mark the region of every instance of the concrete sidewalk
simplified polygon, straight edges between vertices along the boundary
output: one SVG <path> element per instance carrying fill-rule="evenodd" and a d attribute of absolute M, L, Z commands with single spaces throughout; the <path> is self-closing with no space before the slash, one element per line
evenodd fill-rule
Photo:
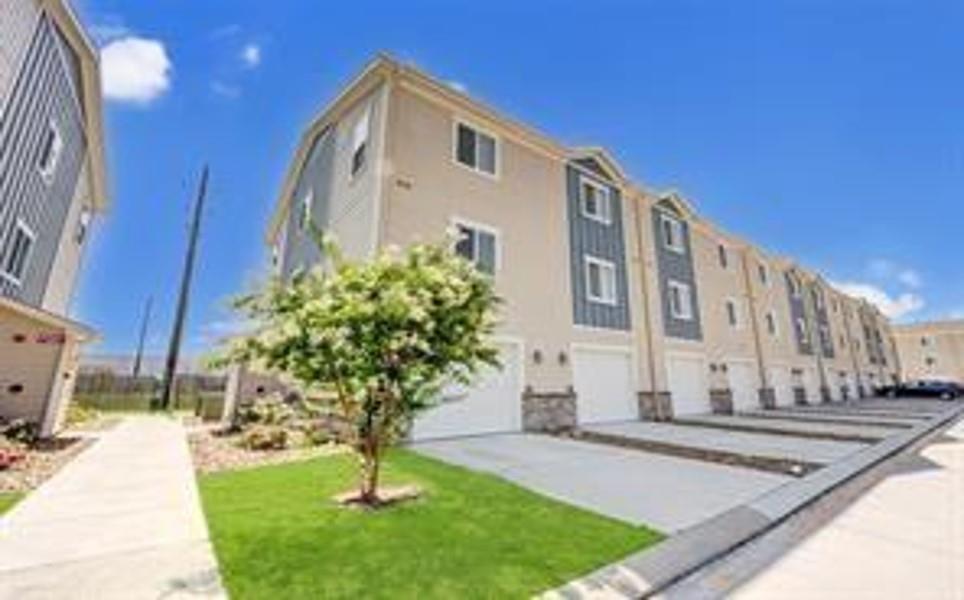
<path fill-rule="evenodd" d="M 675 599 L 731 597 L 747 599 L 796 598 L 964 599 L 964 427 L 964 422 L 960 422 L 921 450 L 903 455 L 890 464 L 868 491 L 857 490 L 818 509 L 802 515 L 663 593 L 665 598 Z"/>
<path fill-rule="evenodd" d="M 224 598 L 201 506 L 184 429 L 176 420 L 166 417 L 139 416 L 126 419 L 0 520 L 0 599 L 65 598 Z"/>

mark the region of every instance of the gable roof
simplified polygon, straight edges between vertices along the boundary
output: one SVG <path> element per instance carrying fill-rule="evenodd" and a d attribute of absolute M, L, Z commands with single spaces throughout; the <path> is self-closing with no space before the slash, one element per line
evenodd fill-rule
<path fill-rule="evenodd" d="M 630 181 L 625 172 L 611 154 L 601 147 L 596 146 L 576 147 L 570 153 L 570 159 L 579 164 L 614 182 L 628 185 Z"/>

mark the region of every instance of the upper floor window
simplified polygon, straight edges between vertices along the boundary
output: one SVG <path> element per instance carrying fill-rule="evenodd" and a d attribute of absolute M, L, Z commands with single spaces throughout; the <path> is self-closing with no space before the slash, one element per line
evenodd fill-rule
<path fill-rule="evenodd" d="M 777 329 L 776 320 L 773 312 L 768 312 L 766 315 L 766 322 L 767 330 L 770 335 L 775 337 L 777 334 Z"/>
<path fill-rule="evenodd" d="M 724 245 L 720 244 L 718 247 L 718 257 L 720 265 L 723 269 L 727 269 L 729 259 L 727 249 Z"/>
<path fill-rule="evenodd" d="M 585 260 L 586 294 L 589 301 L 611 305 L 617 305 L 616 272 L 615 264 L 609 261 L 586 255 Z"/>
<path fill-rule="evenodd" d="M 35 236 L 32 230 L 22 221 L 18 221 L 13 233 L 8 253 L 4 260 L 0 269 L 0 275 L 19 286 L 26 271 Z"/>
<path fill-rule="evenodd" d="M 725 302 L 727 320 L 730 326 L 734 328 L 739 328 L 740 326 L 739 310 L 736 301 L 732 299 L 727 299 Z"/>
<path fill-rule="evenodd" d="M 482 272 L 494 276 L 497 266 L 497 245 L 498 235 L 496 231 L 479 225 L 462 223 L 457 223 L 458 238 L 455 245 L 455 253 L 471 262 Z"/>
<path fill-rule="evenodd" d="M 760 282 L 765 286 L 769 284 L 769 274 L 767 266 L 762 263 L 758 263 L 758 274 Z"/>
<path fill-rule="evenodd" d="M 921 346 L 924 347 L 930 346 L 932 342 L 930 338 L 926 336 L 922 337 L 921 338 Z"/>
<path fill-rule="evenodd" d="M 582 214 L 587 218 L 609 225 L 611 222 L 611 206 L 609 188 L 583 176 L 580 180 L 580 205 Z"/>
<path fill-rule="evenodd" d="M 818 310 L 823 311 L 824 309 L 824 305 L 823 296 L 819 289 L 814 288 L 812 293 L 815 306 Z"/>
<path fill-rule="evenodd" d="M 312 222 L 314 198 L 313 190 L 309 189 L 302 200 L 299 209 L 299 229 L 303 231 L 308 230 Z"/>
<path fill-rule="evenodd" d="M 51 120 L 41 140 L 41 144 L 38 156 L 37 167 L 41 175 L 46 182 L 51 182 L 55 174 L 64 146 L 59 127 L 53 120 Z"/>
<path fill-rule="evenodd" d="M 668 284 L 669 302 L 670 312 L 673 318 L 683 320 L 693 320 L 693 315 L 692 296 L 690 286 L 680 282 L 670 280 Z"/>
<path fill-rule="evenodd" d="M 88 207 L 83 207 L 78 219 L 75 234 L 75 240 L 78 245 L 83 244 L 87 236 L 92 218 L 92 213 Z"/>
<path fill-rule="evenodd" d="M 685 252 L 685 245 L 683 235 L 683 227 L 681 221 L 666 214 L 661 214 L 661 227 L 664 246 L 669 249 L 681 254 Z"/>
<path fill-rule="evenodd" d="M 369 138 L 370 108 L 366 107 L 356 122 L 352 132 L 351 176 L 354 177 L 363 169 L 367 161 L 367 151 Z"/>
<path fill-rule="evenodd" d="M 808 329 L 807 324 L 804 318 L 798 317 L 796 321 L 797 334 L 799 339 L 804 342 L 808 342 Z"/>
<path fill-rule="evenodd" d="M 472 169 L 485 174 L 495 176 L 497 172 L 498 159 L 497 155 L 498 149 L 495 137 L 466 124 L 460 122 L 456 124 L 455 157 L 459 163 Z"/>

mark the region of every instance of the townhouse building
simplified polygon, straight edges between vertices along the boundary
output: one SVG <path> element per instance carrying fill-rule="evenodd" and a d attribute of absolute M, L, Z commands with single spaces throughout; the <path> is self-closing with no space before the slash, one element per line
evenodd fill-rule
<path fill-rule="evenodd" d="M 65 0 L 5 0 L 0 27 L 0 418 L 25 418 L 38 424 L 45 435 L 57 430 L 72 391 L 80 344 L 95 335 L 89 328 L 67 317 L 75 278 L 95 215 L 104 210 L 106 199 L 101 113 L 100 78 L 96 51 Z"/>
<path fill-rule="evenodd" d="M 438 405 L 416 421 L 412 434 L 416 439 L 504 431 L 552 429 L 608 421 L 669 418 L 695 413 L 736 411 L 857 396 L 858 369 L 849 352 L 839 352 L 835 336 L 847 336 L 842 316 L 827 302 L 854 302 L 786 258 L 775 257 L 703 219 L 680 193 L 651 191 L 631 180 L 608 151 L 592 147 L 570 147 L 505 116 L 411 66 L 380 55 L 308 125 L 286 175 L 267 236 L 277 271 L 284 278 L 321 260 L 308 229 L 311 222 L 333 234 L 348 257 L 368 258 L 384 247 L 443 240 L 450 229 L 459 232 L 454 249 L 490 275 L 503 303 L 497 337 L 505 368 L 487 375 L 472 389 L 447 392 Z"/>
<path fill-rule="evenodd" d="M 912 380 L 923 379 L 933 379 L 950 380 L 964 383 L 964 320 L 946 320 L 895 326 L 894 335 L 901 363 L 901 371 L 903 378 Z"/>

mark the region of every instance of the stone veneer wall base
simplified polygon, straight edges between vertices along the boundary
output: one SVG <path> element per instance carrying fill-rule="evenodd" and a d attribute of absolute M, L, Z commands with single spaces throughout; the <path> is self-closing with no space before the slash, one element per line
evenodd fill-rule
<path fill-rule="evenodd" d="M 556 433 L 574 429 L 578 423 L 576 394 L 572 386 L 564 391 L 535 392 L 531 387 L 527 387 L 522 396 L 523 430 L 529 432 L 539 432 Z"/>
<path fill-rule="evenodd" d="M 637 394 L 640 419 L 646 421 L 669 421 L 673 419 L 673 411 L 671 393 L 666 391 L 656 392 L 648 391 L 644 391 Z"/>
<path fill-rule="evenodd" d="M 727 388 L 710 389 L 710 400 L 713 414 L 733 414 L 733 394 L 731 389 Z"/>

